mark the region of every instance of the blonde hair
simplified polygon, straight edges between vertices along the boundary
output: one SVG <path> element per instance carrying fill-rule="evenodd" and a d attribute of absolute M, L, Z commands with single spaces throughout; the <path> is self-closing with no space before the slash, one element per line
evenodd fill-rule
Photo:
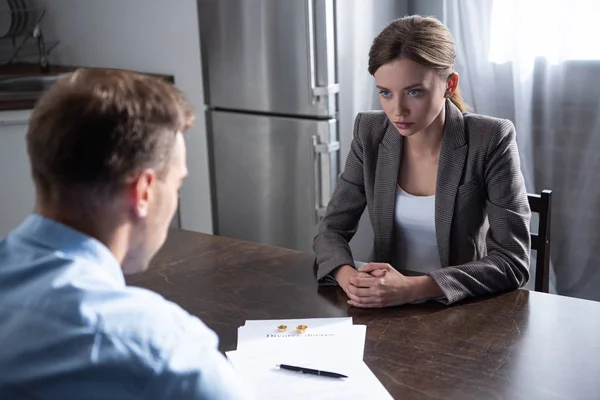
<path fill-rule="evenodd" d="M 413 15 L 394 20 L 385 28 L 379 34 L 374 40 L 369 52 L 369 62 L 368 71 L 372 75 L 383 65 L 401 58 L 409 59 L 426 67 L 435 69 L 441 76 L 447 76 L 452 73 L 455 62 L 455 43 L 451 33 L 445 25 L 435 18 Z M 463 113 L 470 109 L 462 98 L 459 88 L 456 88 L 450 99 Z"/>

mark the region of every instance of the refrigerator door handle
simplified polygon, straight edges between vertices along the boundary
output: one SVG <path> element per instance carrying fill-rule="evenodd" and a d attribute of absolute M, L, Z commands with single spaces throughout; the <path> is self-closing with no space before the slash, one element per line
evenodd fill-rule
<path fill-rule="evenodd" d="M 317 223 L 325 216 L 328 202 L 331 196 L 331 155 L 340 150 L 340 145 L 339 141 L 335 141 L 327 143 L 320 143 L 318 135 L 312 135 L 313 153 L 314 177 L 315 208 Z"/>
<path fill-rule="evenodd" d="M 309 75 L 309 95 L 314 106 L 321 96 L 326 96 L 339 93 L 339 83 L 336 83 L 325 86 L 317 86 L 316 82 L 317 80 L 315 45 L 315 33 L 314 10 L 314 0 L 306 0 L 307 10 L 307 29 L 308 57 L 307 57 L 309 65 L 308 71 Z"/>

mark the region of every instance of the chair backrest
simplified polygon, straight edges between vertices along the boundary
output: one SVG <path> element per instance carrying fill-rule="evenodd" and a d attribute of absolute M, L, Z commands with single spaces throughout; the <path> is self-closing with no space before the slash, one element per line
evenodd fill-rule
<path fill-rule="evenodd" d="M 552 190 L 543 190 L 540 195 L 536 194 L 528 194 L 528 200 L 532 212 L 539 214 L 538 234 L 531 234 L 531 249 L 537 251 L 535 270 L 535 291 L 549 293 L 550 263 L 550 240 L 551 218 L 551 206 Z"/>

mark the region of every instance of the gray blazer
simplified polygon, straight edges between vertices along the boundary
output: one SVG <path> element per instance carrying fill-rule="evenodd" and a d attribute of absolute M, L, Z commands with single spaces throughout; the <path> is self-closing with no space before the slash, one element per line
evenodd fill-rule
<path fill-rule="evenodd" d="M 529 280 L 530 235 L 529 226 L 531 215 L 519 159 L 514 126 L 511 121 L 462 112 L 448 100 L 446 104 L 446 120 L 443 134 L 436 187 L 435 216 L 437 243 L 442 268 L 429 274 L 446 294 L 443 302 L 450 304 L 470 296 L 476 296 L 514 289 L 523 285 Z M 394 242 L 394 215 L 398 169 L 402 155 L 403 138 L 381 110 L 359 113 L 355 120 L 354 137 L 344 170 L 340 177 L 313 244 L 316 255 L 317 277 L 320 283 L 331 282 L 330 272 L 341 265 L 354 265 L 349 242 L 357 230 L 360 217 L 367 205 L 374 232 L 374 244 L 369 261 L 390 263 Z"/>

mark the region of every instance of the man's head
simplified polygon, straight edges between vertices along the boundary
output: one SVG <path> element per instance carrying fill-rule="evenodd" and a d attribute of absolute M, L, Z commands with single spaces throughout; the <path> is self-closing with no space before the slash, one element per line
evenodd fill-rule
<path fill-rule="evenodd" d="M 121 262 L 125 273 L 134 273 L 145 269 L 152 257 L 164 242 L 169 224 L 177 208 L 178 190 L 187 174 L 185 146 L 182 134 L 193 124 L 194 117 L 189 104 L 178 90 L 170 84 L 159 79 L 127 71 L 100 69 L 82 69 L 62 77 L 40 98 L 31 116 L 27 140 L 33 178 L 36 186 L 38 212 L 57 219 L 100 239 L 109 247 Z"/>

